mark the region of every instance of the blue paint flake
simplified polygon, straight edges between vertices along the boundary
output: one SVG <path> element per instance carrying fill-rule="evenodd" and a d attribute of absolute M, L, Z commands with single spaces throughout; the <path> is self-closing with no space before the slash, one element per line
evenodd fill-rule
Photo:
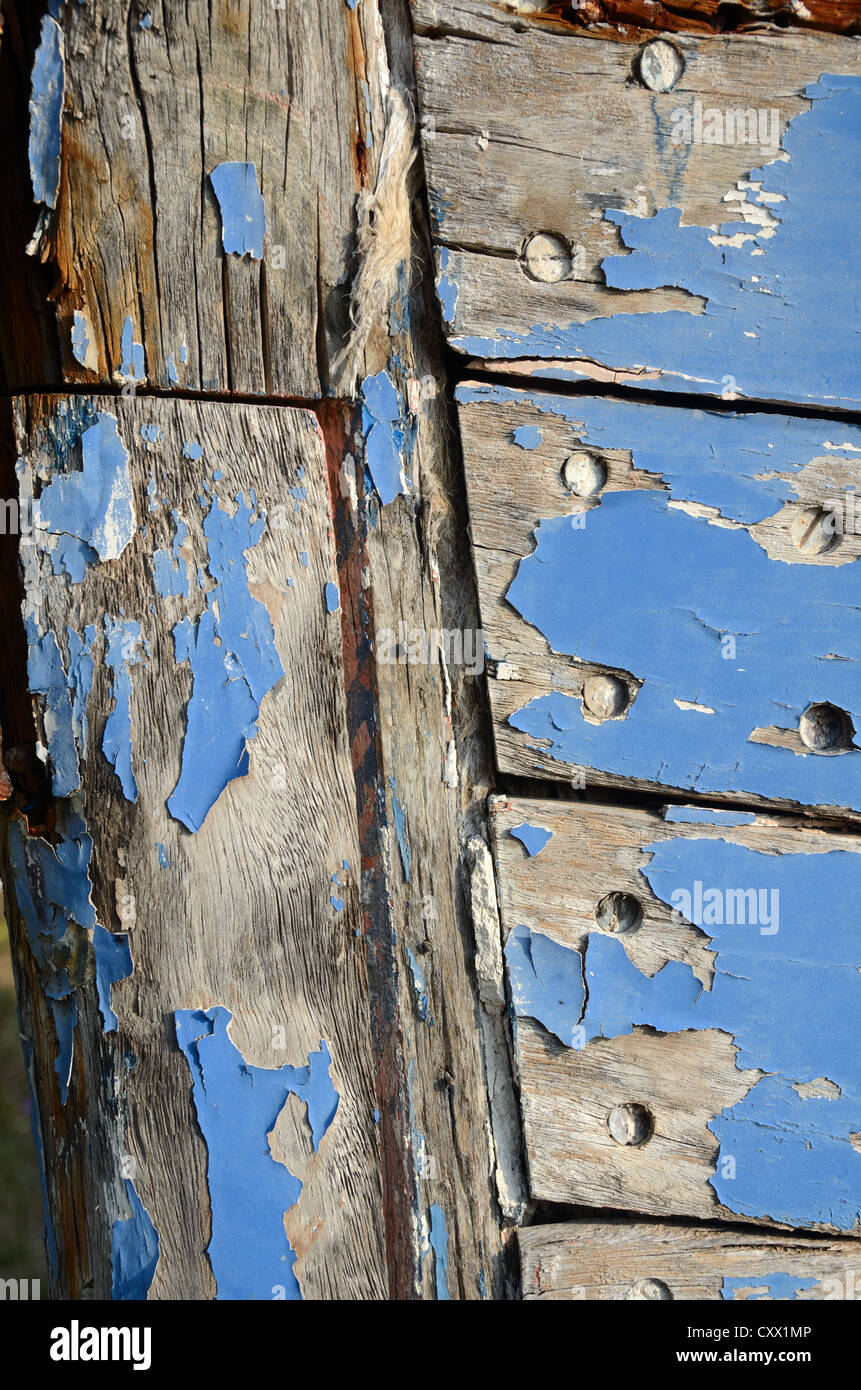
<path fill-rule="evenodd" d="M 819 402 L 851 408 L 860 397 L 854 277 L 861 126 L 861 77 L 825 74 L 804 91 L 812 106 L 793 118 L 783 138 L 783 150 L 790 156 L 749 172 L 751 202 L 770 208 L 778 220 L 772 236 L 746 220 L 724 224 L 719 230 L 724 236 L 746 235 L 740 246 L 714 245 L 712 227 L 682 226 L 680 209 L 668 206 L 647 219 L 611 208 L 604 218 L 619 227 L 626 254 L 609 256 L 601 263 L 607 286 L 621 292 L 676 286 L 705 301 L 704 312 L 619 312 L 625 298 L 617 293 L 613 316 L 555 326 L 537 325 L 523 334 L 501 333 L 497 338 L 457 337 L 452 343 L 464 353 L 492 358 L 588 358 L 622 370 L 657 374 L 630 378 L 630 385 L 690 392 L 723 391 L 729 371 L 737 395 Z M 791 324 L 804 325 L 804 332 L 788 331 Z"/>
<path fill-rule="evenodd" d="M 338 611 L 340 604 L 340 595 L 338 585 L 330 581 L 325 584 L 324 594 L 327 612 L 332 613 Z"/>
<path fill-rule="evenodd" d="M 440 1301 L 448 1301 L 450 1297 L 447 1278 L 448 1256 L 448 1237 L 446 1220 L 443 1208 L 435 1202 L 429 1209 L 430 1230 L 429 1242 L 434 1254 L 435 1285 L 436 1299 Z"/>
<path fill-rule="evenodd" d="M 369 376 L 362 382 L 361 391 L 363 406 L 363 430 L 365 437 L 365 462 L 372 481 L 383 505 L 387 505 L 399 495 L 409 494 L 404 465 L 404 449 L 406 442 L 405 417 L 399 393 L 389 373 L 382 371 L 373 376 Z"/>
<path fill-rule="evenodd" d="M 737 826 L 751 824 L 757 820 L 754 812 L 737 812 L 692 806 L 671 806 L 666 809 L 664 818 L 666 822 L 730 826 Z"/>
<path fill-rule="evenodd" d="M 567 1046 L 573 1047 L 580 1036 L 578 1032 L 585 1000 L 585 990 L 582 973 L 573 958 L 577 954 L 544 934 L 518 924 L 511 932 L 506 943 L 505 952 L 513 1008 L 516 1016 L 529 1016 L 538 1020 Z"/>
<path fill-rule="evenodd" d="M 128 935 L 114 935 L 98 923 L 94 928 L 92 941 L 96 964 L 96 980 L 100 1011 L 102 1015 L 105 1032 L 117 1031 L 118 1018 L 111 1005 L 111 985 L 132 975 L 133 967 Z"/>
<path fill-rule="evenodd" d="M 407 947 L 407 953 L 412 979 L 418 1017 L 422 1021 L 428 1021 L 428 1015 L 429 1007 L 427 989 L 424 975 L 415 953 L 411 948 Z"/>
<path fill-rule="evenodd" d="M 145 381 L 145 371 L 144 352 L 142 344 L 136 341 L 134 337 L 134 327 L 130 317 L 126 317 L 121 334 L 121 349 L 122 363 L 120 369 L 121 376 L 131 381 Z"/>
<path fill-rule="evenodd" d="M 443 318 L 446 323 L 451 324 L 455 321 L 456 308 L 459 291 L 457 283 L 448 271 L 450 260 L 450 252 L 448 248 L 442 248 L 439 253 L 439 272 L 436 283 L 437 294 L 441 305 Z"/>
<path fill-rule="evenodd" d="M 779 1272 L 755 1276 L 723 1276 L 721 1290 L 721 1298 L 727 1300 L 735 1300 L 740 1292 L 744 1294 L 746 1290 L 754 1290 L 747 1297 L 753 1300 L 764 1300 L 787 1301 L 796 1300 L 801 1292 L 818 1287 L 819 1281 L 815 1278 L 802 1277 Z"/>
<path fill-rule="evenodd" d="M 308 1066 L 265 1069 L 246 1063 L 228 1035 L 231 1012 L 219 1006 L 205 1011 L 179 1010 L 176 1014 L 177 1040 L 191 1071 L 198 1120 L 208 1149 L 208 1177 L 212 1214 L 212 1234 L 208 1249 L 219 1299 L 272 1299 L 275 1289 L 283 1289 L 285 1298 L 298 1301 L 302 1295 L 293 1269 L 296 1257 L 284 1230 L 283 1214 L 298 1202 L 303 1183 L 272 1156 L 268 1138 L 290 1094 L 306 1102 L 315 1153 L 336 1114 L 339 1098 L 330 1077 L 330 1052 L 322 1040 L 320 1051 L 309 1053 Z"/>
<path fill-rule="evenodd" d="M 88 366 L 87 358 L 91 342 L 90 335 L 92 331 L 87 315 L 76 309 L 73 315 L 73 322 L 71 334 L 71 344 L 73 356 L 78 363 L 84 367 Z"/>
<path fill-rule="evenodd" d="M 29 162 L 34 201 L 51 208 L 55 207 L 60 175 L 62 136 L 62 114 L 65 76 L 64 41 L 62 29 L 54 19 L 47 15 L 41 21 L 40 40 L 35 56 L 31 82 L 29 148 Z"/>
<path fill-rule="evenodd" d="M 207 593 L 207 608 L 196 624 L 185 617 L 173 628 L 177 662 L 190 662 L 193 678 L 179 780 L 167 804 L 171 815 L 196 834 L 213 805 L 231 780 L 246 775 L 249 766 L 247 744 L 256 734 L 260 703 L 284 673 L 275 644 L 272 625 L 264 605 L 250 595 L 245 554 L 261 540 L 265 527 L 265 518 L 252 519 L 251 509 L 237 496 L 237 510 L 233 517 L 214 499 L 203 525 L 209 553 L 209 569 L 216 585 Z"/>
<path fill-rule="evenodd" d="M 28 617 L 26 621 L 28 648 L 28 682 L 30 693 L 43 696 L 42 714 L 50 761 L 52 794 L 56 797 L 66 797 L 79 788 L 80 782 L 79 763 L 74 734 L 72 703 L 67 677 L 58 643 L 52 631 L 40 636 L 34 618 Z"/>
<path fill-rule="evenodd" d="M 514 444 L 526 450 L 532 450 L 538 447 L 542 441 L 542 431 L 538 428 L 534 426 L 520 426 L 515 429 L 512 436 Z"/>
<path fill-rule="evenodd" d="M 152 559 L 155 587 L 161 597 L 176 596 L 187 596 L 189 591 L 189 582 L 186 562 L 181 552 L 188 538 L 188 526 L 179 516 L 177 511 L 173 508 L 172 515 L 175 526 L 175 536 L 171 551 L 160 548 L 154 552 Z"/>
<path fill-rule="evenodd" d="M 193 461 L 197 461 L 202 456 L 203 448 L 199 442 L 193 441 L 185 441 L 183 448 L 183 456 Z"/>
<path fill-rule="evenodd" d="M 102 747 L 105 756 L 114 767 L 121 784 L 125 799 L 133 803 L 137 800 L 138 790 L 132 767 L 131 738 L 131 665 L 140 663 L 141 627 L 138 622 L 105 616 L 105 664 L 112 670 L 111 693 L 114 703 L 104 728 Z"/>
<path fill-rule="evenodd" d="M 132 1214 L 130 1218 L 114 1221 L 112 1233 L 112 1299 L 119 1301 L 146 1300 L 159 1258 L 159 1239 L 150 1217 L 143 1206 L 130 1179 L 125 1179 L 125 1187 Z"/>
<path fill-rule="evenodd" d="M 341 898 L 334 895 L 330 895 L 330 901 L 333 907 L 337 912 L 341 912 L 345 905 L 344 899 Z"/>
<path fill-rule="evenodd" d="M 75 537 L 96 552 L 99 560 L 104 561 L 117 558 L 133 538 L 137 526 L 128 456 L 117 429 L 115 416 L 99 412 L 94 423 L 83 431 L 81 442 L 83 463 L 80 470 L 56 474 L 44 488 L 34 507 L 36 526 L 54 535 Z"/>
<path fill-rule="evenodd" d="M 211 171 L 210 178 L 219 205 L 222 222 L 222 239 L 225 252 L 242 256 L 248 254 L 255 259 L 262 259 L 266 226 L 264 205 L 258 182 L 256 169 L 253 163 L 225 162 Z"/>
<path fill-rule="evenodd" d="M 390 776 L 389 781 L 392 797 L 393 815 L 397 841 L 405 880 L 408 884 L 410 880 L 411 849 L 406 836 L 406 825 L 405 808 L 396 795 L 394 778 Z"/>
<path fill-rule="evenodd" d="M 523 845 L 530 857 L 534 857 L 540 854 L 552 837 L 553 832 L 541 827 L 526 823 L 512 828 L 509 833 L 513 837 L 519 840 Z"/>
<path fill-rule="evenodd" d="M 155 847 L 157 851 L 159 865 L 163 870 L 169 866 L 169 860 L 166 848 L 162 843 L 156 842 Z"/>

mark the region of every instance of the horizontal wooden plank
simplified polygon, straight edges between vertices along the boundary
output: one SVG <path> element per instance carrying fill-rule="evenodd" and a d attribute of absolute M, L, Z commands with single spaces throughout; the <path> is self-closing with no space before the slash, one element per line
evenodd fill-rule
<path fill-rule="evenodd" d="M 538 1199 L 671 1215 L 751 1221 L 861 1235 L 861 1092 L 854 1022 L 861 992 L 861 935 L 856 907 L 861 884 L 861 843 L 857 838 L 801 828 L 745 813 L 674 806 L 666 812 L 497 797 L 491 807 L 531 1190 Z"/>
<path fill-rule="evenodd" d="M 720 38 L 677 36 L 648 58 L 639 43 L 607 43 L 505 23 L 485 0 L 450 6 L 417 0 L 417 62 L 424 147 L 439 263 L 439 294 L 450 344 L 461 353 L 505 367 L 574 379 L 613 379 L 652 389 L 851 406 L 861 398 L 861 375 L 852 349 L 855 317 L 853 206 L 861 170 L 857 132 L 861 88 L 859 52 L 852 39 L 800 32 Z"/>
<path fill-rule="evenodd" d="M 857 813 L 861 805 L 861 758 L 852 733 L 861 726 L 857 664 L 861 538 L 854 505 L 861 430 L 827 421 L 770 414 L 706 412 L 581 396 L 567 397 L 466 383 L 458 389 L 472 536 L 490 666 L 490 687 L 498 764 L 505 770 L 589 784 L 670 786 L 738 799 L 763 798 Z M 819 717 L 831 717 L 830 734 L 820 730 Z"/>
<path fill-rule="evenodd" d="M 802 1240 L 761 1233 L 728 1232 L 713 1228 L 608 1219 L 602 1222 L 578 1221 L 525 1227 L 518 1232 L 522 1297 L 528 1300 L 708 1300 L 855 1301 L 861 1288 L 857 1249 L 847 1243 L 809 1237 Z"/>

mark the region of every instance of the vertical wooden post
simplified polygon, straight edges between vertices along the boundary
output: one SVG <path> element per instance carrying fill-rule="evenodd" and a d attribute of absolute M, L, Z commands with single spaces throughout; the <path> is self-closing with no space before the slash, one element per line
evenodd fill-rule
<path fill-rule="evenodd" d="M 210 7 L 100 0 L 86 7 L 54 3 L 38 26 L 23 5 L 5 5 L 3 137 L 15 210 L 3 272 L 14 311 L 0 332 L 3 387 L 17 398 L 6 422 L 4 496 L 20 506 L 20 535 L 5 538 L 5 575 L 18 586 L 23 622 L 4 595 L 4 620 L 14 656 L 3 673 L 3 724 L 10 776 L 3 869 L 43 1166 L 52 1290 L 58 1295 L 101 1298 L 498 1297 L 508 1289 L 498 1191 L 517 1204 L 517 1138 L 492 1127 L 486 1072 L 510 1131 L 512 1108 L 506 1041 L 486 1025 L 469 910 L 469 840 L 483 844 L 488 745 L 475 661 L 452 665 L 444 639 L 408 659 L 411 633 L 479 632 L 433 293 L 415 142 L 408 16 L 400 3 L 254 0 Z"/>

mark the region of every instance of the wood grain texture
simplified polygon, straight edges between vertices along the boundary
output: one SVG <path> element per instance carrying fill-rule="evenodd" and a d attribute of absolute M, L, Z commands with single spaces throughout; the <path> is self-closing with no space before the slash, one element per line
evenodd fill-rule
<path fill-rule="evenodd" d="M 521 26 L 528 23 L 548 32 L 590 34 L 601 40 L 648 38 L 653 32 L 718 34 L 761 30 L 772 26 L 777 33 L 788 28 L 806 28 L 853 34 L 858 32 L 861 21 L 861 9 L 855 0 L 817 0 L 799 7 L 790 0 L 742 0 L 730 9 L 719 0 L 685 0 L 681 3 L 658 0 L 579 0 L 575 6 L 568 0 L 498 0 L 499 21 Z M 468 12 L 469 0 L 456 6 L 448 0 L 447 11 Z"/>
<path fill-rule="evenodd" d="M 516 1026 L 516 1051 L 532 1195 L 540 1199 L 661 1214 L 763 1222 L 857 1234 L 861 1175 L 852 1116 L 858 1110 L 852 1061 L 838 1078 L 829 1074 L 841 1065 L 820 1050 L 840 1032 L 846 992 L 856 989 L 857 930 L 841 938 L 852 883 L 859 870 L 857 838 L 801 828 L 782 819 L 670 808 L 666 821 L 657 811 L 496 797 L 491 810 L 501 909 Z M 775 928 L 730 908 L 730 894 L 755 882 L 777 885 Z M 722 912 L 710 918 L 669 890 L 720 885 Z M 615 924 L 601 912 L 610 894 L 625 895 L 637 915 Z M 525 823 L 550 834 L 545 846 L 530 856 L 516 834 Z M 616 1108 L 645 1108 L 645 1131 L 624 1140 L 626 1118 Z M 832 951 L 847 953 L 845 972 L 828 966 Z M 834 877 L 834 899 L 822 898 L 822 883 Z M 745 999 L 736 1018 L 733 990 Z M 784 1181 L 796 1196 L 777 1195 Z"/>
<path fill-rule="evenodd" d="M 139 525 L 119 557 L 90 564 L 82 584 L 52 570 L 47 533 L 36 531 L 29 552 L 25 606 L 36 631 L 55 636 L 71 681 L 70 628 L 83 635 L 92 623 L 93 682 L 79 743 L 80 791 L 73 794 L 92 836 L 91 884 L 96 920 L 113 933 L 128 932 L 134 971 L 112 991 L 119 1028 L 111 1039 L 94 1014 L 91 933 L 78 929 L 84 962 L 69 1100 L 60 1106 L 51 1069 L 54 1046 L 36 1051 L 46 1161 L 52 1190 L 63 1189 L 72 1165 L 81 1164 L 76 1199 L 85 1210 L 88 1232 L 58 1231 L 60 1291 L 89 1283 L 96 1297 L 106 1297 L 112 1222 L 124 1217 L 120 1168 L 100 1162 L 79 1125 L 108 1087 L 113 1101 L 99 1112 L 114 1153 L 131 1155 L 135 1188 L 159 1236 L 160 1254 L 151 1297 L 210 1298 L 208 1168 L 225 1154 L 209 1154 L 195 1117 L 188 1064 L 176 1044 L 175 1012 L 223 1006 L 232 1013 L 231 1038 L 249 1068 L 307 1067 L 309 1054 L 327 1043 L 339 1103 L 317 1152 L 292 1154 L 305 1186 L 287 1221 L 305 1297 L 381 1297 L 386 1281 L 352 767 L 346 737 L 339 614 L 327 611 L 323 587 L 336 574 L 324 449 L 316 419 L 309 412 L 130 399 L 45 397 L 19 403 L 18 440 L 27 482 L 44 492 L 58 475 L 75 467 L 97 411 L 114 416 L 127 457 Z M 236 726 L 200 672 L 174 657 L 174 626 L 214 608 L 223 626 L 213 649 L 241 640 L 228 634 L 244 567 L 249 599 L 246 622 L 272 632 L 283 675 L 261 702 L 248 775 L 230 781 L 193 835 L 166 809 L 184 765 L 191 765 L 190 797 L 221 755 L 213 743 L 196 767 L 190 747 L 193 702 L 212 698 L 218 738 L 229 747 Z M 139 794 L 131 801 L 105 755 L 105 724 L 121 698 L 103 634 L 118 615 L 141 626 L 141 641 L 126 651 L 130 679 L 131 763 Z M 264 534 L 225 561 L 206 525 L 213 514 L 241 516 L 253 493 L 269 518 Z M 191 577 L 189 596 L 162 596 L 152 570 L 157 541 L 170 551 L 179 519 L 189 527 L 180 551 Z M 239 1188 L 232 1213 L 216 1212 L 212 1220 L 233 1222 L 251 1245 L 271 1238 Z M 37 701 L 46 747 L 59 747 L 46 699 Z M 249 651 L 239 645 L 231 669 L 239 680 Z M 37 988 L 28 991 L 30 1015 L 45 1011 Z M 29 957 L 18 918 L 18 958 Z M 22 883 L 11 877 L 12 897 L 21 905 Z M 188 441 L 201 445 L 201 458 L 189 459 Z"/>
<path fill-rule="evenodd" d="M 523 1297 L 528 1300 L 745 1300 L 754 1299 L 855 1301 L 859 1277 L 856 1251 L 844 1243 L 813 1238 L 792 1239 L 775 1235 L 612 1219 L 600 1222 L 584 1220 L 526 1227 L 518 1231 Z"/>
<path fill-rule="evenodd" d="M 844 708 L 855 700 L 851 682 L 838 693 L 838 662 L 796 666 L 798 653 L 835 641 L 816 617 L 809 638 L 801 635 L 803 606 L 818 581 L 836 605 L 845 584 L 851 585 L 860 539 L 843 503 L 857 483 L 857 436 L 827 422 L 760 415 L 731 416 L 466 383 L 457 389 L 470 509 L 470 528 L 490 664 L 489 681 L 498 766 L 507 771 L 568 781 L 576 787 L 636 784 L 650 790 L 681 777 L 688 788 L 737 800 L 817 804 L 857 815 L 858 792 L 852 759 L 824 759 L 803 743 L 799 731 L 807 703 L 829 699 Z M 616 719 L 598 720 L 583 701 L 586 682 L 603 674 L 621 682 L 631 703 Z M 689 625 L 689 611 L 706 612 L 692 592 L 707 573 L 716 661 L 692 659 L 698 674 L 692 675 L 687 655 L 699 641 Z M 570 559 L 543 588 L 539 527 L 556 525 L 571 520 Z M 637 702 L 661 688 L 668 698 L 668 720 L 646 718 L 638 739 L 621 755 L 619 722 L 638 718 Z M 732 617 L 721 595 L 725 581 L 730 592 L 750 591 L 752 605 L 763 586 L 773 585 L 773 598 L 758 601 L 757 637 L 738 638 L 737 662 L 723 639 L 751 629 L 752 607 Z M 670 550 L 669 536 L 673 527 L 686 528 L 686 548 L 673 554 L 674 594 L 660 593 L 662 563 L 650 566 L 649 556 Z M 759 742 L 794 749 L 793 761 L 744 772 L 746 751 Z M 567 719 L 543 728 L 528 723 L 555 691 L 563 699 Z M 839 514 L 824 549 L 806 539 L 822 518 Z M 781 630 L 784 607 L 793 610 L 798 644 L 767 635 Z M 634 654 L 640 624 L 653 633 L 654 652 Z M 527 573 L 535 584 L 530 607 L 511 586 Z M 658 539 L 649 518 L 655 509 L 669 520 L 668 536 Z M 676 755 L 689 738 L 693 761 L 684 767 Z M 628 592 L 639 605 L 640 616 L 627 623 Z M 721 751 L 715 750 L 710 721 L 720 721 Z M 595 481 L 593 493 L 577 481 L 585 469 Z M 757 678 L 753 670 L 766 647 L 772 652 Z M 722 757 L 732 747 L 738 758 L 733 770 Z M 606 615 L 600 635 L 592 630 L 598 612 Z M 726 686 L 730 665 L 740 674 Z"/>
<path fill-rule="evenodd" d="M 851 404 L 860 394 L 854 372 L 835 363 L 807 373 L 800 358 L 791 372 L 781 364 L 780 334 L 763 325 L 758 285 L 775 270 L 789 287 L 795 322 L 817 320 L 812 290 L 797 294 L 797 272 L 783 260 L 787 235 L 779 223 L 798 219 L 814 259 L 818 256 L 817 195 L 804 182 L 816 174 L 816 157 L 807 164 L 797 139 L 826 109 L 810 97 L 822 73 L 858 74 L 858 51 L 849 39 L 793 31 L 719 38 L 677 35 L 672 39 L 685 70 L 670 91 L 651 91 L 638 78 L 641 45 L 547 32 L 487 0 L 449 4 L 415 0 L 416 50 L 424 145 L 447 337 L 459 352 L 504 369 L 577 379 L 618 380 L 634 386 L 722 394 L 727 374 L 742 397 Z M 565 263 L 548 284 L 528 270 L 527 242 L 535 233 L 551 233 L 564 244 Z M 818 135 L 815 148 L 854 185 L 859 169 L 849 126 Z M 748 110 L 773 115 L 771 143 L 728 133 L 727 113 Z M 792 153 L 791 194 L 768 195 L 780 168 L 778 140 Z M 744 319 L 750 341 L 739 340 L 718 321 L 729 302 Z M 693 117 L 715 111 L 721 127 L 680 129 L 679 115 Z M 843 245 L 847 225 L 838 210 L 827 232 Z M 741 232 L 750 239 L 736 256 L 724 247 Z M 703 348 L 710 329 L 721 350 Z M 672 331 L 659 316 L 674 312 Z"/>
<path fill-rule="evenodd" d="M 100 2 L 62 9 L 66 59 L 61 182 L 57 202 L 37 251 L 52 271 L 62 378 L 47 353 L 40 377 L 8 382 L 18 390 L 56 380 L 112 383 L 128 364 L 121 338 L 127 318 L 143 350 L 146 381 L 157 388 L 313 397 L 328 388 L 328 359 L 343 344 L 353 255 L 354 203 L 367 169 L 372 105 L 381 110 L 380 69 L 366 42 L 379 18 L 364 18 L 340 0 L 300 6 L 249 2 L 186 7 Z M 262 260 L 224 252 L 222 221 L 209 174 L 225 160 L 253 163 L 265 207 L 266 241 Z M 92 351 L 86 369 L 71 353 L 73 312 L 86 315 Z"/>

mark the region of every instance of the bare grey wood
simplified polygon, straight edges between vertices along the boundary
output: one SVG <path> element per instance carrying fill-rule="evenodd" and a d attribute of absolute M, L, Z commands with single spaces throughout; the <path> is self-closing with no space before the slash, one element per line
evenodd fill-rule
<path fill-rule="evenodd" d="M 627 1034 L 566 1045 L 522 1006 L 514 1028 L 531 1195 L 547 1201 L 705 1219 L 761 1221 L 760 1216 L 742 1216 L 722 1205 L 710 1183 L 722 1149 L 709 1124 L 721 1112 L 743 1100 L 764 1072 L 739 1065 L 737 1043 L 730 1032 L 716 1027 L 667 1032 L 636 1025 Z M 649 847 L 666 840 L 723 841 L 767 855 L 859 854 L 858 837 L 816 830 L 782 817 L 759 814 L 746 825 L 670 822 L 657 810 L 496 796 L 490 802 L 504 938 L 520 926 L 589 957 L 588 942 L 608 933 L 621 943 L 632 965 L 652 979 L 671 961 L 686 963 L 705 989 L 712 988 L 715 958 L 707 927 L 697 928 L 654 894 L 643 872 L 653 857 Z M 642 1105 L 653 1118 L 648 1143 L 615 1135 L 609 1119 L 615 1108 Z M 600 911 L 609 894 L 631 895 L 642 914 L 634 930 L 618 930 Z M 512 831 L 525 823 L 552 832 L 539 854 L 528 855 Z M 839 1087 L 820 1077 L 821 1086 L 798 1094 L 839 1096 Z M 794 1026 L 777 997 L 772 1006 L 785 1029 Z M 835 1231 L 841 1228 L 813 1221 L 810 1228 Z M 841 989 L 838 980 L 821 988 Z"/>
<path fill-rule="evenodd" d="M 798 1301 L 855 1301 L 861 1274 L 853 1245 L 809 1237 L 795 1238 L 767 1234 L 651 1222 L 608 1219 L 604 1221 L 581 1220 L 549 1225 L 529 1225 L 518 1232 L 523 1298 L 531 1300 L 706 1300 L 791 1299 Z"/>
<path fill-rule="evenodd" d="M 40 398 L 18 403 L 18 432 L 25 491 L 63 472 L 57 440 L 66 440 L 72 469 L 81 453 L 81 434 L 99 411 L 114 417 L 127 454 L 138 526 L 119 557 L 92 564 L 80 586 L 53 570 L 44 531 L 25 544 L 26 610 L 40 633 L 53 634 L 69 671 L 69 626 L 81 633 L 93 623 L 95 674 L 87 709 L 88 735 L 80 747 L 80 793 L 74 795 L 93 840 L 90 876 L 97 920 L 111 932 L 128 933 L 134 972 L 112 990 L 119 1032 L 104 1036 L 94 1005 L 91 933 L 80 932 L 86 967 L 76 993 L 81 999 L 69 1100 L 60 1106 L 38 988 L 25 991 L 25 1016 L 44 1031 L 34 1054 L 49 1186 L 56 1214 L 71 1199 L 86 1213 L 87 1230 L 57 1229 L 60 1292 L 87 1287 L 104 1298 L 113 1220 L 127 1218 L 120 1155 L 131 1155 L 136 1190 L 159 1236 L 160 1252 L 151 1297 L 210 1298 L 215 1288 L 206 1253 L 210 1232 L 207 1149 L 195 1116 L 188 1063 L 176 1044 L 174 1013 L 220 1005 L 232 1012 L 231 1038 L 249 1067 L 303 1066 L 325 1040 L 339 1101 L 331 1126 L 300 1166 L 305 1187 L 287 1222 L 304 1296 L 382 1298 L 387 1284 L 352 766 L 347 742 L 339 612 L 327 612 L 323 588 L 337 574 L 329 516 L 326 458 L 316 418 L 307 411 L 121 398 Z M 248 775 L 229 782 L 194 835 L 166 807 L 180 775 L 192 687 L 188 665 L 174 660 L 172 627 L 184 617 L 199 618 L 218 556 L 201 529 L 211 507 L 229 515 L 253 493 L 270 518 L 264 534 L 246 553 L 248 589 L 264 627 L 270 621 L 284 675 L 262 701 Z M 129 801 L 103 750 L 104 729 L 116 697 L 105 658 L 103 618 L 120 616 L 141 624 L 144 646 L 129 669 L 131 682 L 131 760 L 140 795 Z M 192 577 L 189 598 L 162 596 L 153 578 L 153 550 L 173 543 L 175 512 L 189 528 L 181 550 Z M 96 1110 L 112 1163 L 89 1156 L 79 1116 Z M 78 1192 L 62 1194 L 70 1164 L 80 1166 Z M 45 745 L 53 748 L 51 718 L 37 699 Z M 29 958 L 20 920 L 14 915 L 19 959 Z M 13 904 L 23 885 L 6 876 Z M 188 458 L 188 440 L 201 446 L 199 461 Z M 259 1238 L 249 1214 L 248 1240 Z"/>

